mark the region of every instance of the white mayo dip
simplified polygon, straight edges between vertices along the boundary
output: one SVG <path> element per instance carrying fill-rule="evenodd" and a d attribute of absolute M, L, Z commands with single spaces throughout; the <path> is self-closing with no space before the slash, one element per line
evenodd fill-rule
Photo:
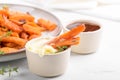
<path fill-rule="evenodd" d="M 50 40 L 52 39 L 50 38 L 38 38 L 40 39 L 35 39 L 27 43 L 29 44 L 25 45 L 28 46 L 26 48 L 30 51 L 37 54 L 42 57 L 43 56 L 49 54 L 54 54 L 58 51 L 51 46 L 44 43 L 46 43 Z"/>

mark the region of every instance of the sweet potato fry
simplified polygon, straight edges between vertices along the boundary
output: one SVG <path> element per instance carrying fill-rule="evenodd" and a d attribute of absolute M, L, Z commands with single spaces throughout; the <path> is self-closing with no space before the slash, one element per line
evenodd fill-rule
<path fill-rule="evenodd" d="M 26 39 L 24 40 L 28 40 L 29 35 L 27 33 L 23 32 L 21 34 L 21 38 Z"/>
<path fill-rule="evenodd" d="M 53 44 L 51 45 L 55 48 L 62 46 L 69 46 L 79 44 L 80 40 L 80 38 L 78 36 L 77 38 L 73 38 L 59 42 L 55 44 Z"/>
<path fill-rule="evenodd" d="M 82 24 L 78 26 L 63 34 L 55 38 L 49 42 L 48 43 L 48 44 L 60 42 L 60 41 L 70 39 L 74 37 L 79 34 L 79 33 L 84 31 L 85 30 L 85 26 L 86 25 Z"/>
<path fill-rule="evenodd" d="M 27 24 L 34 27 L 40 27 L 34 22 L 28 22 L 25 24 Z"/>
<path fill-rule="evenodd" d="M 1 41 L 2 42 L 8 42 L 17 44 L 21 46 L 24 46 L 27 41 L 27 40 L 21 38 L 8 36 L 9 37 L 3 37 Z"/>
<path fill-rule="evenodd" d="M 2 46 L 4 47 L 8 47 L 13 48 L 17 46 L 17 44 L 9 42 L 5 42 L 3 43 L 2 41 Z"/>
<path fill-rule="evenodd" d="M 0 27 L 0 30 L 4 32 L 7 32 L 8 30 L 8 28 L 4 27 Z"/>
<path fill-rule="evenodd" d="M 28 33 L 29 34 L 33 34 L 40 35 L 42 30 L 41 29 L 40 27 L 34 27 L 30 25 L 26 24 L 24 24 L 23 27 L 24 31 Z"/>
<path fill-rule="evenodd" d="M 0 26 L 4 26 L 1 24 L 4 22 L 3 15 L 0 14 Z"/>
<path fill-rule="evenodd" d="M 16 32 L 20 33 L 22 30 L 20 27 L 20 26 L 17 25 L 12 22 L 5 17 L 3 15 L 4 20 L 3 25 L 9 29 Z"/>
<path fill-rule="evenodd" d="M 7 33 L 1 30 L 0 31 L 0 36 L 4 35 L 5 34 Z"/>
<path fill-rule="evenodd" d="M 17 32 L 13 32 L 12 31 L 11 36 L 15 37 L 19 37 L 19 34 Z"/>
<path fill-rule="evenodd" d="M 40 37 L 40 35 L 32 35 L 29 37 L 29 41 L 30 40 L 34 38 Z"/>
<path fill-rule="evenodd" d="M 9 53 L 13 54 L 10 52 L 14 52 L 18 51 L 18 49 L 7 47 L 2 47 L 1 49 L 0 47 L 0 51 L 3 51 L 5 55 L 6 54 L 11 54 Z"/>
<path fill-rule="evenodd" d="M 32 15 L 24 13 L 18 12 L 12 12 L 11 16 L 8 18 L 14 20 L 19 20 L 17 21 L 21 20 L 24 20 L 32 22 L 34 21 L 34 17 Z"/>
<path fill-rule="evenodd" d="M 9 12 L 5 9 L 1 9 L 3 10 L 0 10 L 0 14 L 5 16 L 8 17 L 9 16 Z"/>
<path fill-rule="evenodd" d="M 45 28 L 46 30 L 51 31 L 55 29 L 57 27 L 56 24 L 44 19 L 40 18 L 39 20 L 38 18 L 38 25 L 39 25 Z"/>
<path fill-rule="evenodd" d="M 10 21 L 11 21 L 15 24 L 19 25 L 20 26 L 24 24 L 26 22 L 16 20 L 10 19 Z"/>

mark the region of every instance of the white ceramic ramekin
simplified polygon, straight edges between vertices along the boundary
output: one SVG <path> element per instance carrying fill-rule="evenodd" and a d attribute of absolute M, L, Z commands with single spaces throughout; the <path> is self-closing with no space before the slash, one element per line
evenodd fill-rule
<path fill-rule="evenodd" d="M 66 70 L 68 66 L 69 62 L 71 48 L 69 48 L 64 51 L 54 54 L 45 55 L 42 57 L 40 57 L 37 53 L 33 52 L 32 52 L 28 49 L 29 45 L 30 44 L 32 43 L 33 44 L 41 38 L 37 38 L 35 39 L 30 40 L 32 41 L 27 42 L 26 47 L 25 45 L 26 49 L 26 52 L 28 64 L 30 71 L 40 76 L 47 77 L 51 77 L 58 76 L 64 73 Z"/>
<path fill-rule="evenodd" d="M 70 26 L 68 25 L 70 25 L 77 22 L 84 23 L 89 23 L 94 25 L 98 25 L 100 28 L 98 30 L 86 32 L 82 32 L 78 35 L 80 38 L 80 44 L 72 46 L 72 52 L 82 54 L 87 54 L 96 52 L 98 50 L 101 38 L 100 36 L 101 36 L 102 27 L 101 26 L 98 22 L 91 20 L 76 20 L 78 21 L 74 21 L 66 26 L 65 28 L 64 26 L 64 31 L 68 31 L 70 29 L 66 28 Z"/>

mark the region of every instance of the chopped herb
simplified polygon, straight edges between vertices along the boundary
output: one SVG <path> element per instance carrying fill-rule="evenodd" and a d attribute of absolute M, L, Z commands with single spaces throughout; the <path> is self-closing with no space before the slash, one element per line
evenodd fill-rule
<path fill-rule="evenodd" d="M 15 67 L 13 68 L 9 66 L 7 67 L 2 67 L 0 70 L 0 75 L 3 75 L 7 73 L 9 74 L 9 78 L 11 76 L 12 72 L 18 72 L 18 67 Z"/>
<path fill-rule="evenodd" d="M 1 51 L 0 49 L 0 55 L 4 55 L 4 51 Z"/>
<path fill-rule="evenodd" d="M 5 37 L 10 36 L 12 33 L 12 31 L 8 31 L 4 36 Z"/>
<path fill-rule="evenodd" d="M 59 53 L 60 52 L 65 50 L 69 47 L 67 46 L 59 46 L 61 47 L 57 47 Z"/>
<path fill-rule="evenodd" d="M 0 35 L 0 40 L 1 42 L 2 38 L 9 36 L 12 34 L 12 31 L 8 31 L 7 33 L 1 36 Z"/>
<path fill-rule="evenodd" d="M 13 68 L 14 71 L 17 72 L 18 72 L 18 67 Z"/>

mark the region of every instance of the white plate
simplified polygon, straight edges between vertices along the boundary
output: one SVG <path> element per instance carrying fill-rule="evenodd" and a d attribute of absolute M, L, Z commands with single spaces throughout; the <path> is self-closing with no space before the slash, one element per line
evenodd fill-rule
<path fill-rule="evenodd" d="M 44 36 L 56 36 L 60 34 L 62 30 L 62 26 L 59 20 L 57 20 L 59 19 L 55 17 L 55 16 L 48 12 L 42 9 L 30 6 L 23 5 L 13 4 L 0 4 L 0 8 L 4 6 L 5 5 L 7 5 L 10 9 L 11 10 L 19 11 L 24 12 L 28 12 L 35 17 L 35 19 L 41 18 L 49 20 L 57 24 L 57 27 L 54 31 L 50 32 L 46 32 L 41 35 Z M 10 61 L 13 60 L 20 59 L 26 57 L 25 52 L 26 51 L 21 51 L 21 52 L 13 54 L 5 55 L 4 56 L 0 56 L 0 62 Z"/>
<path fill-rule="evenodd" d="M 14 54 L 7 55 L 1 56 L 0 57 L 0 62 L 12 61 L 13 60 L 21 59 L 26 57 L 25 51 L 22 52 Z"/>

